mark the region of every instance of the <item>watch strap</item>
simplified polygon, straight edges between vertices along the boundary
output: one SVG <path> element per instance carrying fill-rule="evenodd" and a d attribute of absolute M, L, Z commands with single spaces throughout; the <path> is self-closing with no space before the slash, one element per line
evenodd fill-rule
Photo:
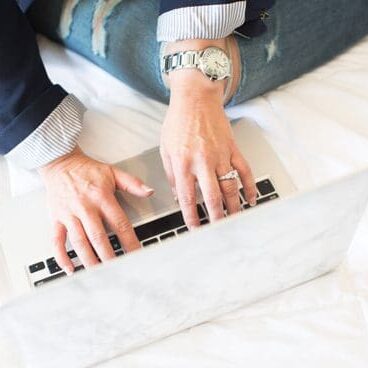
<path fill-rule="evenodd" d="M 162 62 L 161 69 L 163 73 L 168 73 L 175 70 L 184 69 L 191 69 L 199 67 L 199 62 L 201 55 L 204 51 L 198 51 L 190 50 L 188 51 L 183 51 L 168 55 L 166 55 L 162 58 Z"/>

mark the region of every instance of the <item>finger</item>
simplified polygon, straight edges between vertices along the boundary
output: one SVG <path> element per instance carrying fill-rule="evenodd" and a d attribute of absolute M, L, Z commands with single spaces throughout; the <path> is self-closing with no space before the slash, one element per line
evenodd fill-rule
<path fill-rule="evenodd" d="M 67 253 L 66 247 L 65 247 L 67 232 L 66 228 L 60 222 L 56 222 L 53 227 L 53 243 L 55 250 L 55 258 L 57 263 L 68 275 L 73 273 L 74 269 L 74 266 L 72 262 Z"/>
<path fill-rule="evenodd" d="M 117 188 L 122 191 L 130 193 L 139 197 L 148 197 L 154 193 L 154 189 L 144 184 L 140 179 L 120 170 L 119 168 L 113 167 L 113 171 Z"/>
<path fill-rule="evenodd" d="M 140 243 L 130 222 L 128 218 L 114 196 L 112 194 L 111 197 L 107 197 L 106 201 L 102 204 L 101 209 L 103 215 L 106 222 L 114 233 L 117 235 L 120 242 L 124 250 L 128 252 L 138 249 L 141 247 Z"/>
<path fill-rule="evenodd" d="M 196 192 L 195 183 L 196 181 L 194 175 L 182 172 L 177 172 L 175 179 L 176 185 L 176 189 L 179 203 L 183 216 L 186 226 L 190 229 L 200 226 L 199 216 L 197 210 Z"/>
<path fill-rule="evenodd" d="M 106 261 L 115 258 L 115 254 L 113 250 L 107 235 L 106 230 L 104 226 L 100 216 L 97 211 L 90 210 L 88 211 L 83 211 L 79 216 L 85 230 L 88 239 L 101 261 Z"/>
<path fill-rule="evenodd" d="M 162 153 L 161 154 L 162 161 L 167 178 L 175 200 L 177 200 L 177 194 L 176 189 L 175 178 L 172 167 L 171 161 L 169 157 L 166 154 Z"/>
<path fill-rule="evenodd" d="M 79 219 L 75 217 L 71 217 L 73 218 L 68 219 L 65 224 L 67 229 L 69 239 L 82 264 L 86 267 L 90 267 L 99 263 L 97 258 L 92 248 L 86 235 L 83 227 Z"/>
<path fill-rule="evenodd" d="M 206 169 L 202 169 L 200 174 L 197 177 L 198 181 L 202 194 L 203 198 L 205 202 L 210 219 L 211 222 L 220 219 L 224 217 L 223 204 L 223 200 L 219 184 L 216 173 L 213 169 L 208 168 Z"/>
<path fill-rule="evenodd" d="M 223 196 L 228 214 L 232 214 L 240 211 L 240 201 L 238 189 L 238 182 L 234 178 L 229 180 L 225 180 L 219 181 L 219 185 Z M 220 176 L 224 175 L 232 170 L 232 167 L 228 165 L 224 165 L 217 170 L 217 175 Z"/>
<path fill-rule="evenodd" d="M 257 196 L 257 191 L 253 174 L 251 169 L 249 165 L 240 152 L 236 152 L 232 157 L 231 162 L 232 166 L 238 171 L 244 190 L 247 202 L 252 206 L 256 206 Z"/>

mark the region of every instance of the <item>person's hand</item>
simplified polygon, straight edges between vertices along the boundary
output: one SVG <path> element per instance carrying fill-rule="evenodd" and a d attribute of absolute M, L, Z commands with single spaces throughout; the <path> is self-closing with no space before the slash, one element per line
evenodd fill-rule
<path fill-rule="evenodd" d="M 250 167 L 237 147 L 233 136 L 231 126 L 223 107 L 223 86 L 208 80 L 196 70 L 184 70 L 177 72 L 172 72 L 170 77 L 171 91 L 170 105 L 162 129 L 160 150 L 163 163 L 169 182 L 178 199 L 186 223 L 189 228 L 196 227 L 200 224 L 196 206 L 196 181 L 199 184 L 211 221 L 223 218 L 223 199 L 225 203 L 228 213 L 232 214 L 240 210 L 240 204 L 237 181 L 233 180 L 218 181 L 218 176 L 224 175 L 233 169 L 237 169 L 245 191 L 247 201 L 252 205 L 256 204 L 256 189 L 254 180 Z"/>
<path fill-rule="evenodd" d="M 117 235 L 124 250 L 129 251 L 137 249 L 140 245 L 133 228 L 123 210 L 119 204 L 114 194 L 116 190 L 126 191 L 140 197 L 149 197 L 154 190 L 146 186 L 138 179 L 110 165 L 88 158 L 78 147 L 70 154 L 62 157 L 39 170 L 46 187 L 49 207 L 53 224 L 53 241 L 55 248 L 55 257 L 57 262 L 68 274 L 74 271 L 73 264 L 67 254 L 65 245 L 67 235 L 83 266 L 89 267 L 99 263 L 97 255 L 102 262 L 111 259 L 116 256 L 110 244 L 103 222 L 109 225 L 113 232 Z"/>

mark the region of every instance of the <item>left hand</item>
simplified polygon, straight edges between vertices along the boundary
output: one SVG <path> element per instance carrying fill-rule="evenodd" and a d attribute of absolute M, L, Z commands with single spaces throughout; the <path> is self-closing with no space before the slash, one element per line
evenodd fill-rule
<path fill-rule="evenodd" d="M 219 83 L 209 81 L 196 70 L 186 70 L 171 74 L 171 96 L 170 105 L 162 129 L 160 151 L 166 173 L 171 186 L 176 194 L 187 226 L 191 228 L 199 226 L 199 219 L 196 207 L 196 181 L 199 185 L 212 222 L 223 217 L 223 199 L 226 205 L 228 213 L 232 214 L 240 210 L 240 205 L 237 180 L 218 181 L 218 176 L 224 175 L 233 169 L 237 169 L 245 191 L 247 201 L 253 206 L 256 201 L 256 189 L 254 179 L 250 167 L 236 145 L 229 120 L 225 113 L 223 105 L 223 86 Z"/>

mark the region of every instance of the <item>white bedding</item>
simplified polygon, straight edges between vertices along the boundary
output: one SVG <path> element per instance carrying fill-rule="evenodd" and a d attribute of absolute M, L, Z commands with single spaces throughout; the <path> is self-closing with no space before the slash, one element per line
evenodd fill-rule
<path fill-rule="evenodd" d="M 254 366 L 259 367 L 368 367 L 368 217 L 367 213 L 356 236 L 354 246 L 345 263 L 336 272 L 264 301 L 173 336 L 102 365 L 106 367 L 124 366 L 131 367 L 222 367 Z M 331 178 L 356 169 L 368 163 L 368 37 L 356 46 L 330 63 L 272 92 L 229 110 L 230 117 L 249 116 L 256 120 L 279 155 L 299 188 L 323 182 Z M 166 107 L 142 96 L 80 57 L 41 38 L 40 43 L 43 57 L 51 78 L 78 96 L 89 107 L 81 140 L 81 148 L 94 157 L 109 162 L 119 161 L 158 144 L 160 127 Z M 37 175 L 20 170 L 9 164 L 10 189 L 13 195 L 20 195 L 41 185 Z"/>

